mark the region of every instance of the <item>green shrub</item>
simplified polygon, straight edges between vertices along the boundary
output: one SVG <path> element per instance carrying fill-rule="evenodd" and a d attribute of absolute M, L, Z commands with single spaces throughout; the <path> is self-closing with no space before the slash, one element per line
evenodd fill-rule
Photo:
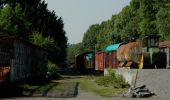
<path fill-rule="evenodd" d="M 114 82 L 114 87 L 117 88 L 126 88 L 128 85 L 122 75 L 117 74 Z"/>
<path fill-rule="evenodd" d="M 129 85 L 125 82 L 125 80 L 122 75 L 116 74 L 117 73 L 113 70 L 109 70 L 111 69 L 108 70 L 109 74 L 108 76 L 102 76 L 98 77 L 95 81 L 98 85 L 105 86 L 105 87 L 112 86 L 115 88 L 125 88 Z"/>
<path fill-rule="evenodd" d="M 116 78 L 116 72 L 114 70 L 110 69 L 108 69 L 108 71 L 109 75 L 107 76 L 109 76 L 113 79 Z"/>
<path fill-rule="evenodd" d="M 104 76 L 106 77 L 100 76 L 102 77 L 98 77 L 96 80 L 96 82 L 99 86 L 100 85 L 107 87 L 113 84 L 112 82 L 114 81 L 112 81 L 110 76 Z"/>
<path fill-rule="evenodd" d="M 62 70 L 58 67 L 60 66 L 55 65 L 57 64 L 51 63 L 49 60 L 48 65 L 48 72 L 52 73 L 51 74 L 51 78 L 53 79 L 57 79 L 61 78 L 60 74 L 58 73 Z"/>

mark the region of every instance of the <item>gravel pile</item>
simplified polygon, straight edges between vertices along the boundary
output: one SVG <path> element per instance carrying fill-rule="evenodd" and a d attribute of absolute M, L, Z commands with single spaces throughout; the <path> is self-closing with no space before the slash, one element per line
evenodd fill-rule
<path fill-rule="evenodd" d="M 155 94 L 153 93 L 147 88 L 146 87 L 145 85 L 142 86 L 134 88 L 133 87 L 129 88 L 129 91 L 127 93 L 123 94 L 123 97 L 135 98 L 139 98 L 150 97 Z"/>

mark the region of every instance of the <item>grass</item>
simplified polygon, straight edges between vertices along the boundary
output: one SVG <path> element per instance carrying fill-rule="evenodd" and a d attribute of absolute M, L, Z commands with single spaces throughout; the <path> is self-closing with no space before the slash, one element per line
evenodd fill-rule
<path fill-rule="evenodd" d="M 111 97 L 120 95 L 122 92 L 127 91 L 127 88 L 115 88 L 115 87 L 111 85 L 107 86 L 98 85 L 96 82 L 96 78 L 97 79 L 101 77 L 91 76 L 79 76 L 75 77 L 74 75 L 74 77 L 70 76 L 64 76 L 64 78 L 60 80 L 54 81 L 49 83 L 34 85 L 25 84 L 22 86 L 25 90 L 29 90 L 32 94 L 45 94 L 50 93 L 54 94 L 55 92 L 55 95 L 66 94 L 70 92 L 68 91 L 72 91 L 78 81 L 79 85 L 79 87 L 83 90 L 87 91 L 88 92 L 93 92 L 101 96 L 106 97 Z M 71 95 L 71 92 L 70 93 Z"/>
<path fill-rule="evenodd" d="M 127 91 L 127 88 L 115 88 L 112 86 L 105 87 L 105 86 L 98 85 L 95 81 L 95 79 L 98 77 L 92 77 L 94 78 L 90 77 L 86 77 L 88 78 L 81 79 L 79 80 L 79 84 L 81 89 L 89 92 L 96 92 L 94 93 L 101 95 L 99 96 L 107 97 L 111 97 L 120 95 L 122 92 Z"/>

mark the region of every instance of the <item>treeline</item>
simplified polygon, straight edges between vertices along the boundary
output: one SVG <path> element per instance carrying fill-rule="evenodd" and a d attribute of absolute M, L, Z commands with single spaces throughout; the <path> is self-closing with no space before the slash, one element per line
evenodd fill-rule
<path fill-rule="evenodd" d="M 59 65 L 61 65 L 65 64 L 66 55 L 67 39 L 65 35 L 65 31 L 63 30 L 64 24 L 62 18 L 57 16 L 54 11 L 51 11 L 47 9 L 47 4 L 45 1 L 37 0 L 0 0 L 0 30 L 7 34 L 11 36 L 15 36 L 24 40 L 27 41 L 31 42 L 44 48 L 46 48 L 49 53 L 48 57 L 50 61 L 51 61 Z"/>
<path fill-rule="evenodd" d="M 75 48 L 71 48 L 70 47 L 71 51 L 77 50 L 76 51 L 74 55 L 76 55 L 83 52 L 90 51 L 95 51 L 93 52 L 104 50 L 109 44 L 122 42 L 128 40 L 136 39 L 140 39 L 142 40 L 148 35 L 154 35 L 156 34 L 161 36 L 161 40 L 170 40 L 170 1 L 168 0 L 131 0 L 130 4 L 127 6 L 123 8 L 121 12 L 117 14 L 112 16 L 110 20 L 104 21 L 100 24 L 97 24 L 91 25 L 85 33 L 82 42 L 78 44 L 76 44 Z"/>

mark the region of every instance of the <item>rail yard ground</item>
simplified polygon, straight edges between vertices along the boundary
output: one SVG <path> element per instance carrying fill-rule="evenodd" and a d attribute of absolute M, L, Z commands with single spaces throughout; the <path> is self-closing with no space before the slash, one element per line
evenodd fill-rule
<path fill-rule="evenodd" d="M 88 84 L 87 78 L 89 78 L 89 76 L 65 76 L 63 79 L 59 80 L 55 80 L 48 84 L 42 84 L 38 86 L 33 86 L 23 85 L 28 89 L 32 91 L 25 91 L 25 96 L 12 96 L 4 98 L 0 98 L 0 100 L 169 100 L 170 98 L 167 98 L 155 96 L 148 98 L 127 98 L 119 97 L 119 95 L 118 95 L 114 97 L 104 97 L 97 94 L 92 91 L 87 91 L 87 89 L 83 89 L 82 87 L 82 83 L 81 82 L 87 83 Z"/>

